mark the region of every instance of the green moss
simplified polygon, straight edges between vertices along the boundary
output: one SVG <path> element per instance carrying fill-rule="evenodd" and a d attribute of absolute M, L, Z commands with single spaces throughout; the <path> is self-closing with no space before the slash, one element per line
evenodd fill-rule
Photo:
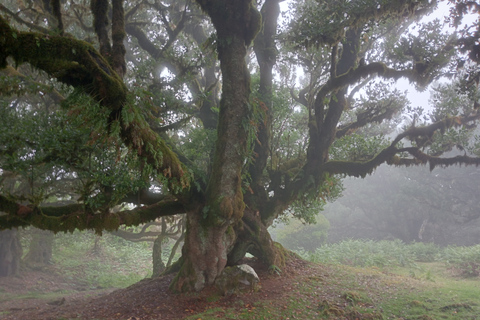
<path fill-rule="evenodd" d="M 245 31 L 245 35 L 244 39 L 247 46 L 249 46 L 261 29 L 262 25 L 262 17 L 260 13 L 257 9 L 255 4 L 252 0 L 250 3 L 247 16 L 248 23 L 247 27 Z"/>
<path fill-rule="evenodd" d="M 195 271 L 191 262 L 184 262 L 181 267 L 179 271 L 173 280 L 169 287 L 173 292 L 177 293 L 190 292 L 195 290 L 195 284 L 197 279 Z"/>
<path fill-rule="evenodd" d="M 226 234 L 228 236 L 235 235 L 235 233 L 234 229 L 232 225 L 230 225 L 227 227 Z"/>
<path fill-rule="evenodd" d="M 27 62 L 34 67 L 42 70 L 52 76 L 69 85 L 80 86 L 104 105 L 114 109 L 121 108 L 126 98 L 127 89 L 122 80 L 112 69 L 108 63 L 101 55 L 97 53 L 94 47 L 88 43 L 80 40 L 59 36 L 47 35 L 35 32 L 22 32 L 11 28 L 5 20 L 0 17 L 0 63 L 0 67 L 6 67 L 6 58 L 11 56 L 17 65 Z"/>

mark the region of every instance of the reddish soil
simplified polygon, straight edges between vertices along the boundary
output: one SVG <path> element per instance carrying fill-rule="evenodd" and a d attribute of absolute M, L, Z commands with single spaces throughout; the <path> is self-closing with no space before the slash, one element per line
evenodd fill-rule
<path fill-rule="evenodd" d="M 292 259 L 283 270 L 282 276 L 270 274 L 265 267 L 252 261 L 248 263 L 255 269 L 261 280 L 261 289 L 257 292 L 244 293 L 240 296 L 220 297 L 212 299 L 215 294 L 210 288 L 199 293 L 183 295 L 171 293 L 168 288 L 173 276 L 169 275 L 154 279 L 146 279 L 127 288 L 115 290 L 110 289 L 77 291 L 88 288 L 77 288 L 74 283 L 68 283 L 64 280 L 56 278 L 53 274 L 49 275 L 43 272 L 25 272 L 21 278 L 0 278 L 0 295 L 9 293 L 19 295 L 38 290 L 45 292 L 76 292 L 63 295 L 52 295 L 52 299 L 14 299 L 6 301 L 0 301 L 0 318 L 5 319 L 31 320 L 84 319 L 124 319 L 135 320 L 160 319 L 164 320 L 179 319 L 213 308 L 225 309 L 235 307 L 244 308 L 262 300 L 277 301 L 282 304 L 281 299 L 299 273 L 309 272 L 310 267 L 305 261 Z M 218 317 L 223 318 L 220 311 Z"/>

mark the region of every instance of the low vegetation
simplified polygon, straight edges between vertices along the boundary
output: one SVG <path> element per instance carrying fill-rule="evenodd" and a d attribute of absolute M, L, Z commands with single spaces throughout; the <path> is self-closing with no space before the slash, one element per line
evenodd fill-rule
<path fill-rule="evenodd" d="M 60 266 L 59 271 L 69 279 L 76 279 L 82 281 L 87 288 L 121 288 L 126 287 L 143 279 L 151 275 L 152 271 L 151 245 L 144 242 L 137 243 L 124 240 L 124 239 L 107 234 L 101 237 L 97 237 L 92 233 L 88 233 L 74 232 L 76 233 L 58 235 L 53 253 L 53 264 Z"/>
<path fill-rule="evenodd" d="M 469 247 L 440 247 L 426 243 L 405 244 L 400 241 L 349 240 L 335 244 L 325 245 L 312 252 L 298 252 L 299 256 L 312 262 L 307 266 L 293 271 L 283 270 L 280 276 L 275 274 L 270 275 L 269 287 L 254 293 L 255 297 L 238 295 L 227 301 L 225 297 L 215 295 L 205 298 L 205 305 L 201 308 L 193 308 L 189 316 L 185 310 L 190 310 L 188 305 L 178 312 L 178 319 L 330 319 L 480 319 L 479 293 L 480 245 Z M 92 234 L 57 235 L 54 246 L 53 265 L 45 268 L 54 268 L 61 279 L 76 283 L 83 291 L 126 287 L 151 275 L 151 261 L 149 244 L 134 243 L 112 236 L 97 238 Z M 20 299 L 43 299 L 51 301 L 75 292 L 42 292 L 35 290 L 16 295 L 0 290 L 0 314 L 6 316 L 11 315 L 8 310 L 1 310 L 1 303 L 9 300 Z M 273 277 L 273 285 L 278 284 L 278 289 L 271 289 Z M 282 291 L 274 296 L 271 292 Z M 191 297 L 196 301 L 201 298 Z"/>
<path fill-rule="evenodd" d="M 398 240 L 392 241 L 350 240 L 335 244 L 325 245 L 311 253 L 304 251 L 298 252 L 301 257 L 314 262 L 311 271 L 299 277 L 278 308 L 278 302 L 263 300 L 252 306 L 247 306 L 240 310 L 236 308 L 220 311 L 228 319 L 394 319 L 417 319 L 421 320 L 440 319 L 478 319 L 480 315 L 480 305 L 477 298 L 480 293 L 478 273 L 480 266 L 480 245 L 469 247 L 453 247 L 441 248 L 430 243 L 415 243 L 407 245 Z M 219 314 L 220 310 L 210 310 L 201 315 L 197 314 L 188 319 L 215 319 Z"/>

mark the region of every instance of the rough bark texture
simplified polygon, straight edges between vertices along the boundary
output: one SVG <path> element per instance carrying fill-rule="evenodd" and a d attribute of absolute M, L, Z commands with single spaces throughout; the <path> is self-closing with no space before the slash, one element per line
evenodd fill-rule
<path fill-rule="evenodd" d="M 227 253 L 234 240 L 234 234 L 233 229 L 226 224 L 215 227 L 205 225 L 202 216 L 196 212 L 187 214 L 187 232 L 184 245 L 182 249 L 183 264 L 174 281 L 171 288 L 175 291 L 179 292 L 192 291 L 198 291 L 202 289 L 206 286 L 212 285 L 217 277 L 225 267 L 227 262 Z"/>
<path fill-rule="evenodd" d="M 236 229 L 238 237 L 234 247 L 229 253 L 228 258 L 228 264 L 233 265 L 237 264 L 244 257 L 246 253 L 250 253 L 264 262 L 267 266 L 280 268 L 284 266 L 285 262 L 285 250 L 279 243 L 275 243 L 268 232 L 268 226 L 261 219 L 259 213 L 246 209 L 242 220 L 243 224 Z"/>
<path fill-rule="evenodd" d="M 0 277 L 14 276 L 19 273 L 20 267 L 20 262 L 22 255 L 22 248 L 18 237 L 18 233 L 16 229 L 0 231 Z"/>
<path fill-rule="evenodd" d="M 217 31 L 217 49 L 221 67 L 223 82 L 217 133 L 218 137 L 213 162 L 213 169 L 206 192 L 206 204 L 198 207 L 187 215 L 187 232 L 183 250 L 184 264 L 172 286 L 175 291 L 201 290 L 206 286 L 212 285 L 227 263 L 227 255 L 235 240 L 233 226 L 240 221 L 245 207 L 242 189 L 242 170 L 247 152 L 246 147 L 247 143 L 250 108 L 250 78 L 245 59 L 247 48 L 259 30 L 261 18 L 251 1 L 198 1 L 203 10 L 209 15 Z"/>
<path fill-rule="evenodd" d="M 275 41 L 277 22 L 280 11 L 278 0 L 266 0 L 261 10 L 263 27 L 255 39 L 254 44 L 254 50 L 260 68 L 259 103 L 263 117 L 257 124 L 256 142 L 254 149 L 254 160 L 249 168 L 251 180 L 250 185 L 252 192 L 246 193 L 245 198 L 247 208 L 242 219 L 243 224 L 238 224 L 235 229 L 238 236 L 235 246 L 228 256 L 229 264 L 234 265 L 249 252 L 261 259 L 269 266 L 283 266 L 284 256 L 282 251 L 271 238 L 267 230 L 276 217 L 277 210 L 271 210 L 275 208 L 270 202 L 265 188 L 264 173 L 270 152 L 272 122 L 273 68 L 276 62 L 277 52 Z"/>

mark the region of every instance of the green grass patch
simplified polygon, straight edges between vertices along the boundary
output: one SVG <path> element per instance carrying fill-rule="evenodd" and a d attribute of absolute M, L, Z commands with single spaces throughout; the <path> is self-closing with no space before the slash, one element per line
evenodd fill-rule
<path fill-rule="evenodd" d="M 56 239 L 53 257 L 55 264 L 67 280 L 75 281 L 90 289 L 103 288 L 122 288 L 133 284 L 151 275 L 151 247 L 146 243 L 135 243 L 107 234 L 98 239 L 93 233 L 85 233 L 75 232 L 72 234 L 62 234 Z"/>
<path fill-rule="evenodd" d="M 226 308 L 216 308 L 193 316 L 188 319 L 271 319 L 414 319 L 420 320 L 457 319 L 480 319 L 480 278 L 457 271 L 467 262 L 477 262 L 477 246 L 468 248 L 458 247 L 441 248 L 432 244 L 416 243 L 408 245 L 398 241 L 379 241 L 350 240 L 342 243 L 324 246 L 313 253 L 299 252 L 301 256 L 315 262 L 308 274 L 299 276 L 292 283 L 282 299 L 262 300 L 255 305 L 237 305 Z"/>
<path fill-rule="evenodd" d="M 381 267 L 394 266 L 400 266 L 413 265 L 415 256 L 400 240 L 390 241 L 356 240 L 348 240 L 334 244 L 327 244 L 317 249 L 312 253 L 301 252 L 300 255 L 310 261 L 315 262 L 319 262 L 331 264 L 339 264 L 364 267 L 373 266 Z"/>
<path fill-rule="evenodd" d="M 292 284 L 290 289 L 282 299 L 262 300 L 253 305 L 242 305 L 243 301 L 226 308 L 212 308 L 202 313 L 193 315 L 186 319 L 200 319 L 204 320 L 221 318 L 226 319 L 410 319 L 480 319 L 480 307 L 477 301 L 480 294 L 480 281 L 472 279 L 459 279 L 448 275 L 448 270 L 444 269 L 439 273 L 435 273 L 436 282 L 411 277 L 406 270 L 397 269 L 401 274 L 386 272 L 376 268 L 355 267 L 338 265 L 314 265 L 310 270 L 308 275 L 299 276 Z M 425 268 L 431 267 L 436 272 L 441 264 L 435 263 L 424 263 Z"/>

